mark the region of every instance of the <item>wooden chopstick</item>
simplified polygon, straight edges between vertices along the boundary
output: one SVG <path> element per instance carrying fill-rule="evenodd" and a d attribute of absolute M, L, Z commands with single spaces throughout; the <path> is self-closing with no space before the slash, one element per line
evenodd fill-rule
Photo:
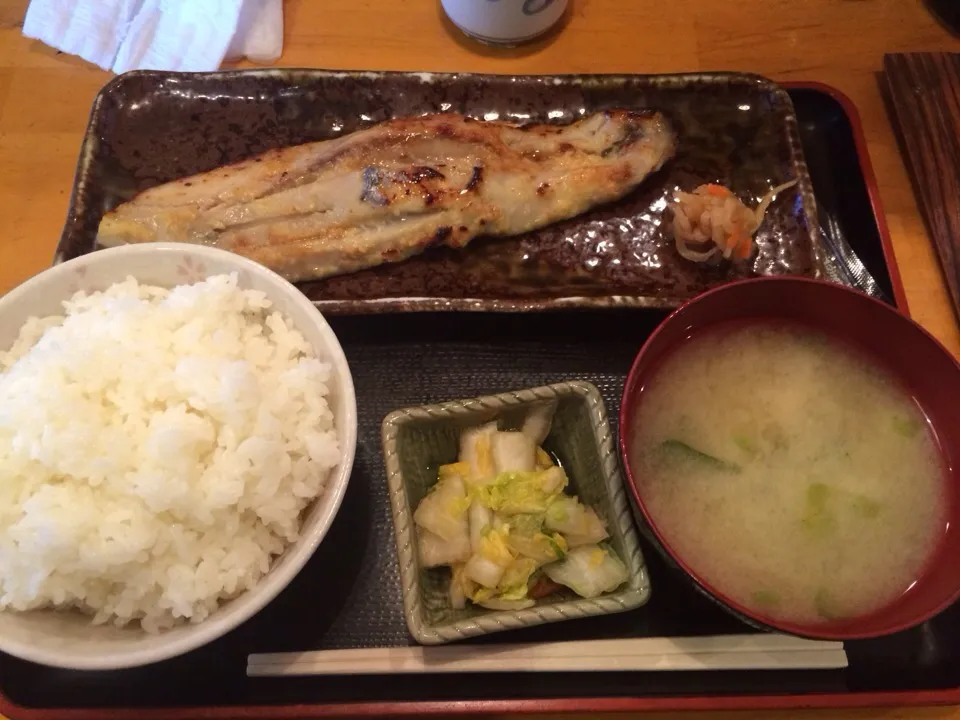
<path fill-rule="evenodd" d="M 933 240 L 956 313 L 960 314 L 960 53 L 892 53 L 884 56 L 884 70 L 895 122 L 899 125 L 908 169 L 912 175 L 919 205 Z"/>
<path fill-rule="evenodd" d="M 641 638 L 524 644 L 419 646 L 256 654 L 248 655 L 247 676 L 358 675 L 468 672 L 543 672 L 727 670 L 765 669 L 829 669 L 847 667 L 847 658 L 841 642 L 814 641 L 774 634 Z"/>

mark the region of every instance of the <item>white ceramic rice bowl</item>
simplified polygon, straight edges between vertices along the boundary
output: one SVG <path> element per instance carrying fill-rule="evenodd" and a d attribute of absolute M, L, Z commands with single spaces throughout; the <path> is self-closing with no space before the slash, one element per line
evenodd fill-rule
<path fill-rule="evenodd" d="M 330 401 L 341 451 L 341 462 L 332 470 L 322 495 L 306 510 L 299 539 L 285 551 L 255 587 L 224 604 L 201 623 L 184 625 L 152 636 L 133 623 L 122 630 L 111 625 L 92 625 L 91 617 L 74 611 L 41 610 L 23 613 L 0 610 L 0 651 L 48 666 L 88 670 L 107 670 L 145 665 L 186 653 L 219 638 L 254 615 L 280 593 L 306 564 L 326 534 L 342 502 L 354 460 L 357 432 L 357 410 L 352 378 L 340 344 L 320 312 L 294 286 L 265 267 L 232 253 L 202 246 L 166 243 L 152 243 L 101 250 L 55 266 L 33 277 L 0 299 L 0 347 L 9 349 L 27 318 L 62 313 L 61 303 L 79 290 L 99 290 L 133 275 L 141 283 L 166 287 L 196 282 L 213 275 L 238 272 L 240 287 L 262 291 L 316 349 L 319 356 L 333 367 Z"/>

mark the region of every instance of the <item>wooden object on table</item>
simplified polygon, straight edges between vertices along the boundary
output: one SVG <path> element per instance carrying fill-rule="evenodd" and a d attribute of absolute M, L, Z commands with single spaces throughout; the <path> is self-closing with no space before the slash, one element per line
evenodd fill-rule
<path fill-rule="evenodd" d="M 750 634 L 694 637 L 657 637 L 534 643 L 527 644 L 469 645 L 457 644 L 432 647 L 415 646 L 253 654 L 248 657 L 247 675 L 252 677 L 318 675 L 402 674 L 464 672 L 511 672 L 660 671 L 824 669 L 847 667 L 848 663 L 842 642 L 817 641 L 776 634 Z"/>
<path fill-rule="evenodd" d="M 895 121 L 899 126 L 904 145 L 905 155 L 914 180 L 915 190 L 929 230 L 936 247 L 955 310 L 960 315 L 960 53 L 893 53 L 884 56 L 884 69 Z"/>

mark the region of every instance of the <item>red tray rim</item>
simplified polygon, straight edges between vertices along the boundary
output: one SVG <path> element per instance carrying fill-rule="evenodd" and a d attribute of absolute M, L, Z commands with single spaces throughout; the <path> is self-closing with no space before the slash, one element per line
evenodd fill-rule
<path fill-rule="evenodd" d="M 834 693 L 676 697 L 596 697 L 521 699 L 491 699 L 460 701 L 436 701 L 200 707 L 80 709 L 60 708 L 28 708 L 12 703 L 0 690 L 0 712 L 12 720 L 120 720 L 134 716 L 142 720 L 218 720 L 226 718 L 267 718 L 280 720 L 317 717 L 361 718 L 365 717 L 522 714 L 591 712 L 597 713 L 698 710 L 755 710 L 877 707 L 960 704 L 960 687 L 934 690 L 864 693 Z M 877 226 L 897 308 L 909 317 L 906 295 L 896 260 L 858 109 L 848 96 L 833 86 L 815 81 L 781 82 L 784 88 L 816 90 L 832 97 L 841 105 L 850 122 L 861 169 Z"/>
<path fill-rule="evenodd" d="M 859 111 L 852 99 L 840 90 L 828 84 L 816 81 L 787 81 L 779 84 L 786 89 L 805 89 L 818 91 L 831 97 L 840 104 L 848 118 L 852 129 L 856 149 L 874 217 L 880 237 L 884 258 L 890 278 L 896 307 L 903 314 L 910 318 L 909 306 L 893 248 L 888 225 L 880 196 L 878 184 L 869 153 Z"/>

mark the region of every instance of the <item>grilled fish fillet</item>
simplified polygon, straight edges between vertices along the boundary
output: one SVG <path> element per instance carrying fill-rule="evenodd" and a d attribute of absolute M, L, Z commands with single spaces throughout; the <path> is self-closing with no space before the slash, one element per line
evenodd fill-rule
<path fill-rule="evenodd" d="M 629 192 L 674 155 L 676 142 L 673 130 L 658 112 L 609 111 L 588 116 L 568 126 L 540 125 L 518 126 L 502 122 L 478 121 L 452 113 L 391 120 L 339 138 L 273 150 L 251 159 L 151 188 L 103 216 L 96 240 L 103 247 L 140 242 L 167 241 L 199 243 L 233 251 L 268 266 L 291 280 L 316 279 L 406 259 L 437 243 L 460 248 L 479 235 L 514 235 L 577 215 L 598 204 L 616 200 Z"/>

